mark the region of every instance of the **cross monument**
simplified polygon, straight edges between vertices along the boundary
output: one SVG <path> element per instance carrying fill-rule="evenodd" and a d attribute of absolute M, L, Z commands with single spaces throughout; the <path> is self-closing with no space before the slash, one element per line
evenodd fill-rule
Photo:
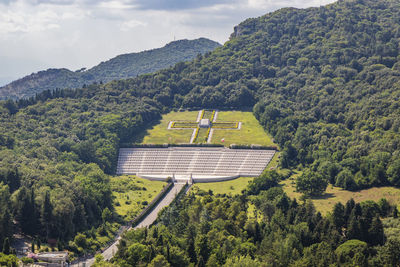
<path fill-rule="evenodd" d="M 170 121 L 168 125 L 168 130 L 173 130 L 194 129 L 189 143 L 201 142 L 201 140 L 198 140 L 200 130 L 201 131 L 207 131 L 204 136 L 206 136 L 205 140 L 210 143 L 214 129 L 222 130 L 220 129 L 229 130 L 241 130 L 241 122 L 217 122 L 218 111 L 214 109 L 210 115 L 211 111 L 201 110 L 200 109 L 196 122 L 192 121 Z"/>

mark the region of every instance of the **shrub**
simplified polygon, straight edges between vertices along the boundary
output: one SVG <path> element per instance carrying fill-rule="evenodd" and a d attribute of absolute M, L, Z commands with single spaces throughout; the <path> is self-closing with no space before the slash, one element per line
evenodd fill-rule
<path fill-rule="evenodd" d="M 326 190 L 327 184 L 328 184 L 326 179 L 320 174 L 315 172 L 309 171 L 307 171 L 297 178 L 296 183 L 296 190 L 305 194 L 306 195 L 312 196 L 316 196 L 320 195 Z"/>

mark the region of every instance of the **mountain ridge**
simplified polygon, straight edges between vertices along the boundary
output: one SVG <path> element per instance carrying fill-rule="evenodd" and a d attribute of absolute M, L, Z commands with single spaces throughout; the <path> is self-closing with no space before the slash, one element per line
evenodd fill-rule
<path fill-rule="evenodd" d="M 200 38 L 192 40 L 183 39 L 171 42 L 160 48 L 151 49 L 140 52 L 122 54 L 101 62 L 97 65 L 89 69 L 82 68 L 76 71 L 72 71 L 66 68 L 51 68 L 39 71 L 16 80 L 4 86 L 0 87 L 0 99 L 9 99 L 27 98 L 46 90 L 51 90 L 69 88 L 77 88 L 94 83 L 99 83 L 108 82 L 112 80 L 130 78 L 135 77 L 141 74 L 151 73 L 160 69 L 169 67 L 179 62 L 191 60 L 199 54 L 203 54 L 213 50 L 221 45 L 214 41 L 204 38 Z"/>

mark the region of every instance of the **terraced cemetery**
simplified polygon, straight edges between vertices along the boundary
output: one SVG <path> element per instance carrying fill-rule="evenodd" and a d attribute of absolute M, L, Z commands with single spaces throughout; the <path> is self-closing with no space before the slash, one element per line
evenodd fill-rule
<path fill-rule="evenodd" d="M 160 123 L 149 130 L 143 140 L 142 144 L 162 145 L 162 147 L 147 147 L 121 148 L 118 161 L 117 174 L 137 175 L 141 177 L 153 180 L 165 180 L 170 176 L 175 180 L 183 179 L 193 182 L 208 182 L 221 181 L 243 177 L 254 177 L 260 175 L 275 154 L 275 149 L 251 149 L 250 145 L 267 146 L 275 145 L 259 124 L 251 112 L 233 111 L 200 110 L 194 111 L 173 112 L 164 115 Z M 247 145 L 246 149 L 230 149 L 226 147 L 232 144 Z M 198 144 L 216 144 L 220 147 L 193 147 Z M 193 144 L 192 147 L 173 147 L 177 143 Z"/>

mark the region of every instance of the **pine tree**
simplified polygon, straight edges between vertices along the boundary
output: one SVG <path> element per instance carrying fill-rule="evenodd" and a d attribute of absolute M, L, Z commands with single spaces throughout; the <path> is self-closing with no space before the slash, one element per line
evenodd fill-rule
<path fill-rule="evenodd" d="M 398 212 L 397 207 L 394 207 L 393 212 L 393 218 L 398 218 Z"/>
<path fill-rule="evenodd" d="M 30 199 L 30 210 L 28 218 L 30 219 L 30 222 L 29 233 L 33 235 L 37 234 L 38 229 L 39 225 L 37 210 L 36 205 L 35 197 L 35 193 L 33 188 L 31 188 Z"/>
<path fill-rule="evenodd" d="M 202 258 L 205 263 L 208 259 L 209 254 L 208 239 L 206 235 L 199 235 L 195 243 L 195 247 L 198 260 L 198 265 L 200 262 L 200 258 Z M 201 264 L 200 266 L 202 266 Z"/>
<path fill-rule="evenodd" d="M 157 240 L 157 246 L 163 246 L 163 236 L 164 235 L 160 234 Z"/>
<path fill-rule="evenodd" d="M 44 200 L 41 211 L 41 224 L 45 232 L 46 239 L 47 237 L 48 239 L 50 232 L 50 228 L 52 217 L 52 206 L 50 200 L 50 195 L 49 191 L 46 191 Z"/>
<path fill-rule="evenodd" d="M 340 232 L 345 223 L 345 208 L 340 202 L 336 204 L 335 205 L 333 211 L 332 217 L 334 225 L 335 225 L 336 229 Z"/>
<path fill-rule="evenodd" d="M 353 198 L 352 198 L 346 202 L 345 209 L 345 221 L 347 225 L 349 218 L 352 211 L 355 206 L 355 202 Z"/>
<path fill-rule="evenodd" d="M 0 249 L 1 249 L 4 242 L 5 238 L 13 236 L 12 235 L 12 220 L 11 207 L 10 196 L 9 187 L 0 183 Z"/>
<path fill-rule="evenodd" d="M 10 250 L 10 244 L 9 239 L 7 236 L 4 240 L 3 247 L 3 252 L 4 254 L 9 255 L 11 251 Z"/>
<path fill-rule="evenodd" d="M 200 255 L 198 259 L 198 261 L 196 265 L 196 267 L 204 267 L 205 265 L 205 263 L 203 257 Z"/>
<path fill-rule="evenodd" d="M 188 243 L 187 250 L 188 256 L 189 254 L 190 260 L 191 262 L 196 263 L 197 261 L 197 259 L 195 249 L 194 242 L 193 240 L 189 240 Z"/>
<path fill-rule="evenodd" d="M 22 187 L 18 193 L 17 199 L 16 201 L 19 205 L 16 211 L 16 218 L 20 225 L 23 232 L 27 232 L 27 230 L 29 226 L 29 221 L 28 217 L 30 206 L 29 199 L 26 189 L 27 191 L 26 187 Z"/>
<path fill-rule="evenodd" d="M 36 240 L 37 249 L 39 249 L 40 251 L 41 245 L 41 241 L 38 237 Z"/>
<path fill-rule="evenodd" d="M 380 216 L 375 216 L 372 221 L 370 228 L 368 230 L 368 243 L 374 246 L 378 245 L 382 245 L 384 242 L 384 232 L 382 223 L 379 217 Z"/>
<path fill-rule="evenodd" d="M 361 241 L 362 234 L 358 216 L 355 215 L 355 212 L 354 209 L 350 216 L 348 225 L 346 233 L 346 237 L 349 239 L 360 239 Z"/>
<path fill-rule="evenodd" d="M 57 247 L 58 251 L 62 251 L 63 249 L 63 243 L 59 240 L 57 240 Z"/>
<path fill-rule="evenodd" d="M 11 193 L 18 189 L 19 188 L 21 184 L 20 183 L 20 176 L 17 168 L 13 169 L 12 171 L 12 169 L 8 170 L 7 174 L 6 175 L 6 182 L 9 186 L 10 187 L 10 191 Z"/>
<path fill-rule="evenodd" d="M 170 250 L 169 243 L 167 243 L 166 247 L 167 261 L 170 261 Z"/>
<path fill-rule="evenodd" d="M 256 220 L 255 227 L 255 235 L 254 239 L 256 242 L 260 242 L 262 239 L 262 235 L 260 227 L 258 222 Z"/>

